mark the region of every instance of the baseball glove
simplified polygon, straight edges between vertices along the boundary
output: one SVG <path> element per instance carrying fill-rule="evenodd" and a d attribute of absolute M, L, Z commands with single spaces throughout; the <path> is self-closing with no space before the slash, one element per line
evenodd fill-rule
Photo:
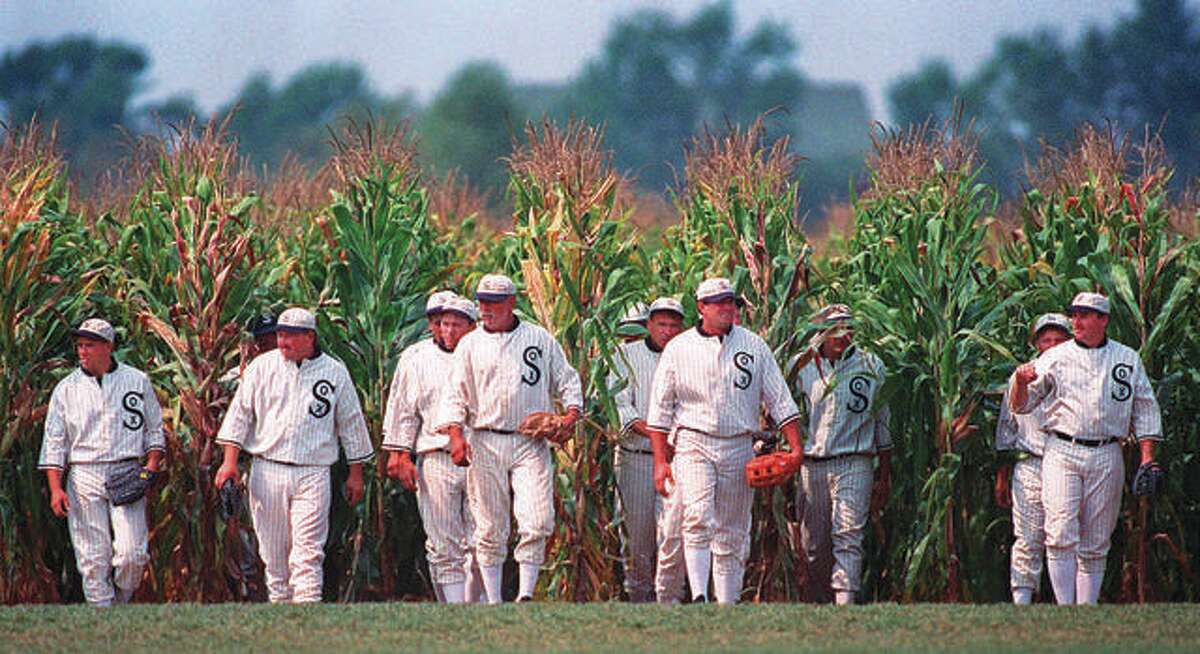
<path fill-rule="evenodd" d="M 795 474 L 796 470 L 793 457 L 789 453 L 783 452 L 776 452 L 755 457 L 746 464 L 745 470 L 748 486 L 755 488 L 764 488 L 784 484 Z"/>
<path fill-rule="evenodd" d="M 113 470 L 105 480 L 105 486 L 111 505 L 120 506 L 132 503 L 144 497 L 147 491 L 153 484 L 157 473 L 141 466 L 134 461 Z"/>
<path fill-rule="evenodd" d="M 1155 495 L 1161 492 L 1165 484 L 1166 470 L 1156 462 L 1149 462 L 1139 466 L 1131 483 L 1131 491 L 1134 496 L 1148 496 Z"/>
<path fill-rule="evenodd" d="M 518 427 L 518 432 L 530 438 L 543 439 L 557 444 L 561 444 L 570 439 L 573 434 L 573 429 L 569 427 L 565 416 L 561 416 L 550 412 L 535 412 L 525 417 Z"/>
<path fill-rule="evenodd" d="M 229 478 L 221 487 L 219 491 L 219 512 L 222 519 L 227 522 L 240 516 L 243 508 L 242 492 L 240 487 L 233 478 Z"/>

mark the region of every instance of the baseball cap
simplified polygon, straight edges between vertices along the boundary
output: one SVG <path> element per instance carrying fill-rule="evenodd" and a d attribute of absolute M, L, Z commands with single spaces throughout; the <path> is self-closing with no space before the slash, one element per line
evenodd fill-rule
<path fill-rule="evenodd" d="M 441 312 L 445 310 L 446 306 L 453 298 L 458 297 L 453 291 L 445 290 L 434 292 L 429 296 L 425 308 L 425 315 L 428 317 Z"/>
<path fill-rule="evenodd" d="M 1108 299 L 1101 294 L 1092 292 L 1081 292 L 1075 296 L 1067 310 L 1068 315 L 1079 310 L 1090 310 L 1106 315 L 1110 314 L 1110 303 Z"/>
<path fill-rule="evenodd" d="M 486 274 L 480 281 L 477 287 L 476 294 L 476 300 L 495 302 L 501 301 L 516 294 L 515 283 L 508 277 L 501 274 Z"/>
<path fill-rule="evenodd" d="M 77 329 L 73 330 L 73 335 L 77 337 L 89 338 L 103 340 L 111 344 L 115 342 L 115 333 L 113 328 L 110 323 L 102 319 L 96 318 L 92 318 L 83 321 Z"/>
<path fill-rule="evenodd" d="M 737 295 L 728 279 L 724 278 L 710 278 L 703 281 L 699 286 L 696 293 L 696 300 L 702 302 L 712 302 L 730 298 L 735 298 Z"/>
<path fill-rule="evenodd" d="M 277 323 L 277 330 L 295 333 L 309 331 L 316 331 L 316 323 L 315 316 L 309 311 L 305 309 L 297 307 L 286 309 L 279 317 Z"/>
<path fill-rule="evenodd" d="M 648 316 L 653 314 L 658 311 L 670 311 L 675 313 L 682 317 L 685 315 L 683 306 L 679 301 L 672 297 L 667 296 L 658 298 L 650 305 L 648 312 Z"/>
<path fill-rule="evenodd" d="M 638 302 L 628 308 L 625 314 L 618 323 L 619 325 L 634 324 L 643 324 L 649 319 L 649 311 L 644 303 Z"/>
<path fill-rule="evenodd" d="M 457 296 L 448 299 L 442 309 L 443 312 L 452 312 L 460 315 L 472 322 L 476 322 L 478 318 L 478 312 L 476 304 L 468 298 Z"/>
<path fill-rule="evenodd" d="M 816 313 L 811 321 L 815 324 L 826 324 L 853 321 L 853 315 L 850 308 L 844 304 L 831 304 L 824 307 Z"/>
<path fill-rule="evenodd" d="M 1069 335 L 1072 331 L 1072 326 L 1068 317 L 1060 313 L 1047 313 L 1042 315 L 1035 321 L 1032 332 L 1036 336 L 1044 329 L 1050 327 L 1058 328 L 1066 331 Z"/>
<path fill-rule="evenodd" d="M 271 313 L 262 313 L 252 318 L 246 329 L 255 337 L 267 335 L 276 331 L 277 324 L 276 317 Z"/>

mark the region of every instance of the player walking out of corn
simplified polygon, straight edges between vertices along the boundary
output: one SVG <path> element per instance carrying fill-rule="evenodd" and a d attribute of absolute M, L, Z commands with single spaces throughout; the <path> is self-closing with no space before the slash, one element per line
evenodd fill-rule
<path fill-rule="evenodd" d="M 801 533 L 808 564 L 808 601 L 828 602 L 830 588 L 838 605 L 855 604 L 860 587 L 863 553 L 863 531 L 870 512 L 881 510 L 890 492 L 892 440 L 888 426 L 890 415 L 888 406 L 879 406 L 877 399 L 885 377 L 884 365 L 877 357 L 853 345 L 852 313 L 846 305 L 837 304 L 824 307 L 812 321 L 824 327 L 813 341 L 814 356 L 798 373 L 798 383 L 808 408 L 808 430 L 796 501 L 801 510 Z M 876 456 L 880 465 L 873 471 Z"/>
<path fill-rule="evenodd" d="M 798 469 L 803 456 L 796 407 L 770 348 L 759 336 L 735 324 L 735 293 L 727 278 L 711 278 L 700 284 L 696 296 L 701 323 L 667 343 L 656 370 L 647 422 L 654 452 L 655 488 L 665 498 L 676 481 L 684 505 L 683 532 L 685 562 L 690 586 L 698 601 L 707 601 L 710 570 L 713 577 L 717 601 L 724 604 L 738 602 L 749 548 L 753 491 L 746 480 L 745 465 L 753 457 L 752 438 L 761 428 L 760 405 L 764 405 L 791 445 L 791 471 Z M 666 435 L 673 427 L 677 430 L 675 453 L 671 452 Z"/>
<path fill-rule="evenodd" d="M 1013 604 L 1030 604 L 1040 585 L 1045 548 L 1044 513 L 1042 498 L 1042 459 L 1045 450 L 1046 434 L 1042 430 L 1043 418 L 1040 410 L 1028 415 L 1014 415 L 1009 408 L 1009 390 L 1014 380 L 1010 377 L 1001 406 L 996 428 L 995 445 L 998 452 L 1010 452 L 1016 463 L 1004 463 L 996 472 L 995 501 L 1002 507 L 1011 507 L 1015 541 L 1012 547 L 1010 569 L 1010 581 Z M 1031 332 L 1034 346 L 1039 355 L 1071 339 L 1071 322 L 1066 316 L 1058 313 L 1047 313 L 1037 319 Z"/>
<path fill-rule="evenodd" d="M 1045 511 L 1046 558 L 1050 578 L 1059 604 L 1090 604 L 1098 602 L 1111 538 L 1119 513 L 1125 468 L 1119 443 L 1133 433 L 1138 442 L 1143 466 L 1153 466 L 1155 443 L 1162 438 L 1160 409 L 1137 351 L 1106 337 L 1110 314 L 1109 299 L 1097 293 L 1080 293 L 1074 298 L 1068 311 L 1073 327 L 1074 339 L 1017 368 L 1010 391 L 1010 408 L 1017 414 L 1030 414 L 1041 407 L 1047 437 L 1042 466 L 1042 498 Z"/>
<path fill-rule="evenodd" d="M 466 298 L 434 295 L 427 306 L 427 314 L 436 326 L 437 339 L 425 339 L 411 346 L 402 353 L 392 382 L 384 421 L 382 449 L 389 451 L 387 474 L 409 489 L 417 492 L 419 509 L 426 534 L 427 557 L 437 597 L 446 604 L 477 600 L 478 589 L 468 589 L 472 569 L 471 545 L 474 522 L 470 514 L 466 488 L 466 469 L 451 461 L 448 435 L 432 430 L 441 396 L 446 387 L 445 374 L 453 366 L 453 353 L 461 338 L 474 328 L 477 317 L 475 304 Z"/>
<path fill-rule="evenodd" d="M 530 415 L 553 412 L 556 399 L 567 411 L 555 428 L 560 433 L 569 433 L 580 417 L 583 405 L 579 375 L 568 363 L 562 348 L 546 330 L 514 316 L 516 292 L 511 278 L 493 274 L 482 277 L 476 292 L 483 327 L 463 336 L 455 350 L 449 388 L 444 393 L 436 426 L 448 429 L 451 458 L 456 465 L 468 466 L 467 486 L 471 512 L 476 522 L 476 555 L 489 603 L 501 603 L 502 568 L 507 552 L 511 519 L 516 518 L 519 538 L 514 554 L 519 569 L 518 601 L 531 601 L 554 522 L 552 477 L 553 465 L 548 442 L 542 438 L 530 438 L 517 431 Z M 464 433 L 470 427 L 470 444 Z"/>
<path fill-rule="evenodd" d="M 87 319 L 73 332 L 80 366 L 57 384 L 51 394 L 38 466 L 47 476 L 52 512 L 66 518 L 86 601 L 95 607 L 128 602 L 141 582 L 144 566 L 149 562 L 145 496 L 162 464 L 165 451 L 160 404 L 146 374 L 113 358 L 115 335 L 112 326 L 102 319 Z M 145 468 L 139 461 L 145 456 Z"/>
<path fill-rule="evenodd" d="M 269 601 L 274 602 L 319 602 L 322 597 L 324 546 L 329 532 L 329 512 L 332 496 L 330 466 L 337 461 L 339 443 L 350 468 L 344 491 L 348 502 L 355 505 L 364 497 L 363 463 L 374 454 L 354 385 L 344 364 L 320 350 L 314 314 L 300 307 L 284 310 L 277 322 L 278 349 L 256 357 L 247 367 L 215 441 L 224 447 L 224 461 L 214 480 L 217 487 L 238 476 L 238 454 L 243 450 L 253 458 L 248 484 L 250 511 L 265 569 Z"/>
<path fill-rule="evenodd" d="M 648 310 L 647 337 L 624 344 L 614 358 L 614 369 L 609 378 L 610 386 L 625 384 L 615 397 L 622 428 L 614 463 L 617 486 L 617 512 L 623 524 L 624 574 L 626 592 L 631 602 L 651 602 L 654 598 L 657 525 L 663 499 L 654 492 L 653 455 L 646 422 L 654 373 L 663 350 L 667 343 L 683 330 L 683 305 L 675 298 L 665 297 L 654 301 Z"/>

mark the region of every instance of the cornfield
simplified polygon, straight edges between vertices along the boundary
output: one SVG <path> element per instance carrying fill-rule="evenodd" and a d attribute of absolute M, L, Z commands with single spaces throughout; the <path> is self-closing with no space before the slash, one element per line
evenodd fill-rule
<path fill-rule="evenodd" d="M 614 600 L 621 595 L 620 521 L 614 510 L 615 390 L 604 384 L 617 352 L 616 320 L 634 303 L 674 294 L 695 319 L 694 289 L 706 276 L 728 276 L 746 299 L 742 324 L 767 339 L 786 374 L 794 373 L 814 329 L 809 319 L 824 303 L 845 302 L 858 314 L 856 339 L 884 359 L 894 441 L 892 496 L 867 530 L 864 594 L 874 601 L 1006 601 L 1011 518 L 992 502 L 992 479 L 999 462 L 991 442 L 1002 386 L 1016 364 L 1031 357 L 1026 327 L 1039 313 L 1061 309 L 1078 290 L 1099 290 L 1113 299 L 1112 337 L 1139 350 L 1163 408 L 1168 489 L 1152 501 L 1125 498 L 1102 598 L 1117 602 L 1200 601 L 1192 554 L 1200 550 L 1200 419 L 1193 398 L 1200 394 L 1200 254 L 1197 203 L 1169 193 L 1171 171 L 1159 140 L 1083 125 L 1071 146 L 1047 149 L 1029 166 L 1027 192 L 1011 206 L 979 178 L 982 162 L 971 127 L 955 123 L 875 130 L 866 183 L 851 203 L 849 228 L 815 251 L 796 212 L 803 185 L 787 139 L 771 140 L 762 121 L 707 130 L 685 145 L 686 167 L 672 198 L 680 221 L 659 235 L 639 230 L 637 200 L 605 149 L 603 129 L 583 123 L 531 123 L 513 140 L 508 197 L 512 229 L 497 234 L 485 200 L 456 174 L 435 180 L 421 170 L 418 144 L 405 124 L 345 123 L 332 131 L 330 161 L 311 173 L 291 160 L 269 177 L 250 170 L 222 122 L 176 126 L 141 141 L 93 198 L 74 197 L 51 130 L 34 123 L 5 131 L 0 147 L 0 412 L 0 599 L 6 604 L 75 601 L 82 595 L 64 522 L 50 514 L 45 481 L 35 467 L 49 392 L 74 364 L 69 329 L 85 317 L 104 315 L 118 327 L 117 358 L 149 372 L 164 408 L 171 475 L 149 505 L 151 560 L 137 600 L 218 602 L 262 599 L 251 529 L 216 518 L 214 438 L 233 390 L 221 377 L 245 363 L 250 318 L 297 303 L 316 310 L 323 347 L 349 365 L 377 446 L 387 386 L 401 349 L 422 337 L 424 297 L 442 287 L 468 294 L 482 273 L 505 272 L 522 288 L 517 311 L 554 333 L 582 378 L 587 408 L 573 441 L 555 451 L 555 524 L 538 593 L 544 598 L 572 602 Z M 367 473 L 367 500 L 354 509 L 335 499 L 326 559 L 326 600 L 431 599 L 415 497 L 382 474 L 382 458 Z M 791 486 L 758 494 L 744 597 L 759 601 L 802 601 L 805 574 Z"/>

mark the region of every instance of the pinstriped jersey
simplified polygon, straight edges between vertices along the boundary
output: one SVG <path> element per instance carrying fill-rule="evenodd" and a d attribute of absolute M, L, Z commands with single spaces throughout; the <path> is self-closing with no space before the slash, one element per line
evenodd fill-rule
<path fill-rule="evenodd" d="M 584 408 L 579 374 L 569 365 L 560 344 L 542 327 L 519 320 L 511 331 L 498 332 L 476 329 L 464 335 L 455 349 L 449 384 L 439 408 L 436 427 L 457 424 L 477 430 L 514 431 L 525 416 L 538 411 L 554 411 L 553 399 L 557 398 L 565 408 Z"/>
<path fill-rule="evenodd" d="M 402 450 L 419 453 L 449 448 L 449 436 L 433 431 L 441 395 L 447 387 L 447 374 L 453 366 L 453 353 L 444 350 L 431 339 L 425 339 L 404 350 L 400 356 L 391 385 L 384 419 L 382 449 L 396 451 Z"/>
<path fill-rule="evenodd" d="M 885 369 L 878 357 L 851 346 L 838 361 L 830 361 L 818 355 L 800 370 L 798 376 L 799 389 L 805 399 L 809 416 L 805 452 L 805 456 L 826 457 L 860 453 L 865 454 L 891 449 L 892 443 L 889 427 L 890 411 L 887 406 L 878 406 L 876 400 L 885 378 Z"/>
<path fill-rule="evenodd" d="M 1002 401 L 996 427 L 995 438 L 995 447 L 997 451 L 1021 451 L 1041 457 L 1044 453 L 1046 435 L 1042 428 L 1044 417 L 1040 406 L 1029 414 L 1018 415 L 1012 412 L 1010 406 L 1010 394 L 1015 372 L 1010 377 Z"/>
<path fill-rule="evenodd" d="M 1076 340 L 1061 344 L 1041 355 L 1035 362 L 1038 378 L 1029 384 L 1026 404 L 1014 411 L 1026 415 L 1041 406 L 1045 420 L 1043 429 L 1083 439 L 1127 438 L 1131 433 L 1138 439 L 1161 440 L 1161 416 L 1158 404 L 1138 353 L 1129 347 L 1111 340 L 1095 348 L 1082 347 Z"/>
<path fill-rule="evenodd" d="M 779 428 L 798 417 L 798 410 L 771 350 L 759 336 L 735 324 L 725 337 L 703 335 L 696 326 L 671 340 L 665 348 L 655 373 L 647 421 L 652 428 L 666 432 L 677 426 L 723 437 L 747 435 L 760 429 L 760 405 L 764 405 Z"/>
<path fill-rule="evenodd" d="M 627 384 L 614 397 L 623 433 L 622 440 L 631 448 L 650 449 L 650 440 L 629 429 L 630 425 L 637 420 L 645 421 L 648 415 L 651 392 L 655 370 L 661 358 L 661 351 L 653 350 L 648 338 L 634 342 L 623 344 L 614 358 L 614 368 L 608 378 L 609 387 L 623 383 Z"/>
<path fill-rule="evenodd" d="M 216 439 L 218 443 L 236 445 L 248 453 L 278 462 L 302 465 L 331 465 L 337 460 L 339 442 L 349 463 L 359 463 L 371 457 L 373 451 L 358 397 L 348 371 L 343 363 L 324 353 L 298 363 L 286 360 L 280 351 L 276 350 L 257 356 L 246 368 Z"/>
<path fill-rule="evenodd" d="M 70 463 L 110 462 L 139 457 L 152 450 L 165 451 L 161 408 L 147 376 L 141 370 L 118 362 L 114 369 L 97 379 L 79 367 L 58 383 L 52 392 L 44 427 L 44 435 L 38 465 L 40 469 L 54 468 L 63 469 Z"/>

